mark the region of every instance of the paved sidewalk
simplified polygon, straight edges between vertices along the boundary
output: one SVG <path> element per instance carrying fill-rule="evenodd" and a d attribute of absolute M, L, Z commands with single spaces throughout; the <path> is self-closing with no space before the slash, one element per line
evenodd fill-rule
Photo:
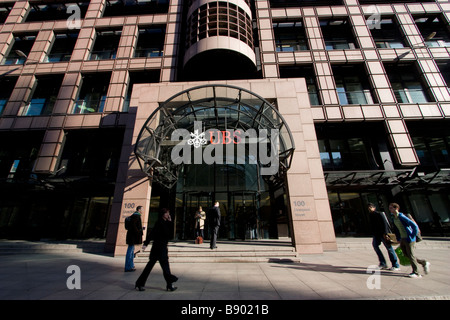
<path fill-rule="evenodd" d="M 369 266 L 378 264 L 375 252 L 371 249 L 347 249 L 316 255 L 302 255 L 302 263 L 171 263 L 172 273 L 178 276 L 180 280 L 175 284 L 179 289 L 173 292 L 165 292 L 165 284 L 160 266 L 156 264 L 149 278 L 144 292 L 134 291 L 134 284 L 145 264 L 136 264 L 137 272 L 124 273 L 124 257 L 112 257 L 103 255 L 86 253 L 54 254 L 28 254 L 4 255 L 0 257 L 0 300 L 167 300 L 171 299 L 204 301 L 209 300 L 252 300 L 260 302 L 266 300 L 320 300 L 333 299 L 358 300 L 424 299 L 429 300 L 450 299 L 450 249 L 446 248 L 429 249 L 426 244 L 418 243 L 417 256 L 431 262 L 431 272 L 419 279 L 410 279 L 405 276 L 411 272 L 411 267 L 402 267 L 400 271 L 381 271 L 378 278 L 376 273 L 368 272 Z M 80 281 L 81 289 L 68 289 L 67 283 L 74 285 L 78 281 L 72 281 L 75 275 L 67 272 L 68 267 L 74 265 L 80 268 Z M 367 283 L 375 289 L 369 290 Z M 387 259 L 387 252 L 382 249 Z"/>

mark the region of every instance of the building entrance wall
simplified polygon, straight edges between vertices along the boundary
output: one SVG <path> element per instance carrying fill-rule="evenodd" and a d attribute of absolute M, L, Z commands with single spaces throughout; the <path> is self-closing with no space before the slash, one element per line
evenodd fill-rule
<path fill-rule="evenodd" d="M 284 192 L 276 197 L 285 199 L 286 207 L 287 224 L 291 226 L 291 236 L 293 245 L 299 253 L 320 253 L 326 250 L 336 250 L 337 248 L 327 193 L 306 85 L 304 79 L 299 79 L 230 81 L 217 82 L 222 86 L 227 85 L 243 88 L 275 103 L 292 135 L 295 145 L 289 170 L 284 170 Z M 124 221 L 125 217 L 132 213 L 132 206 L 142 205 L 146 209 L 143 216 L 143 225 L 147 225 L 152 191 L 154 181 L 150 183 L 147 175 L 143 172 L 133 151 L 142 127 L 154 111 L 163 103 L 178 93 L 203 84 L 204 83 L 189 83 L 141 84 L 134 86 L 130 106 L 130 114 L 134 114 L 127 125 L 119 172 L 122 176 L 116 185 L 117 194 L 124 195 L 115 197 L 107 237 L 107 247 L 117 255 L 124 255 L 126 251 Z M 225 191 L 213 195 L 225 197 L 222 202 L 233 206 L 233 210 L 238 210 L 239 197 L 247 197 L 245 193 L 240 196 L 236 193 L 230 195 Z M 239 229 L 225 229 L 229 236 L 232 232 L 235 237 L 244 231 Z M 155 121 L 150 130 L 155 130 L 160 121 Z M 279 207 L 271 210 L 280 213 Z M 165 203 L 160 203 L 161 208 L 168 205 Z M 255 196 L 254 204 L 259 206 Z M 281 131 L 280 135 L 289 134 Z"/>

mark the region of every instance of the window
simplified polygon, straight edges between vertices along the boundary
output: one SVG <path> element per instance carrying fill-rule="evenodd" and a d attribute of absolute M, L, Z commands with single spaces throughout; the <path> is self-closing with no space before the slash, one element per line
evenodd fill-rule
<path fill-rule="evenodd" d="M 362 4 L 380 4 L 397 3 L 414 3 L 419 1 L 415 0 L 359 0 L 359 3 Z M 435 2 L 435 0 L 421 0 L 420 2 Z"/>
<path fill-rule="evenodd" d="M 82 20 L 85 16 L 87 9 L 89 5 L 89 1 L 82 2 L 52 1 L 51 0 L 51 4 L 47 3 L 50 1 L 34 1 L 30 3 L 31 8 L 25 20 L 27 22 L 39 21 L 60 20 L 66 20 L 72 15 L 75 9 L 80 13 L 80 17 Z"/>
<path fill-rule="evenodd" d="M 93 49 L 91 53 L 90 60 L 98 60 L 111 59 L 115 59 L 121 35 L 122 30 L 109 30 L 107 31 L 97 31 L 96 37 Z"/>
<path fill-rule="evenodd" d="M 450 135 L 447 130 L 448 126 L 448 121 L 444 121 L 442 122 L 429 122 L 425 123 L 421 122 L 408 122 L 407 125 L 417 154 L 419 158 L 420 164 L 423 170 L 428 171 L 433 171 L 450 166 Z"/>
<path fill-rule="evenodd" d="M 25 182 L 29 181 L 33 166 L 38 154 L 45 131 L 20 131 L 12 132 L 0 132 L 0 179 L 4 179 L 7 178 L 16 180 L 21 180 Z"/>
<path fill-rule="evenodd" d="M 371 28 L 371 33 L 377 48 L 404 48 L 404 43 L 402 35 L 400 32 L 399 26 L 395 23 L 394 18 L 389 18 L 385 17 L 387 18 L 382 18 L 380 22 L 379 29 L 375 28 Z"/>
<path fill-rule="evenodd" d="M 437 65 L 443 78 L 446 83 L 448 89 L 450 90 L 450 62 L 438 62 Z"/>
<path fill-rule="evenodd" d="M 167 13 L 169 6 L 169 0 L 110 0 L 106 2 L 105 11 L 103 17 L 121 16 L 138 15 L 152 14 L 161 13 Z"/>
<path fill-rule="evenodd" d="M 367 141 L 362 138 L 356 138 L 338 139 L 328 138 L 326 139 L 318 139 L 320 156 L 324 170 L 365 170 L 370 169 L 369 156 L 370 150 L 366 148 Z"/>
<path fill-rule="evenodd" d="M 447 25 L 441 21 L 441 17 L 437 16 L 428 16 L 424 17 L 416 17 L 415 22 L 420 31 L 425 43 L 427 47 L 450 47 L 450 38 Z"/>
<path fill-rule="evenodd" d="M 98 73 L 96 74 L 88 74 L 84 75 L 80 91 L 78 100 L 76 101 L 73 113 L 86 113 L 103 112 L 104 104 L 105 104 L 111 75 L 110 73 Z"/>
<path fill-rule="evenodd" d="M 135 53 L 135 57 L 159 57 L 163 55 L 164 42 L 165 34 L 165 26 L 160 26 L 162 27 L 140 28 L 139 31 L 138 39 Z"/>
<path fill-rule="evenodd" d="M 55 39 L 52 47 L 49 54 L 46 58 L 45 62 L 52 62 L 69 61 L 70 59 L 78 37 L 78 30 L 73 32 L 61 33 L 55 34 Z"/>
<path fill-rule="evenodd" d="M 104 177 L 111 181 L 115 180 L 117 174 L 124 131 L 120 129 L 94 129 L 92 130 L 71 130 L 67 131 L 65 145 L 61 157 L 61 161 L 59 168 L 65 167 L 65 174 L 69 176 L 81 176 Z"/>
<path fill-rule="evenodd" d="M 319 94 L 316 82 L 316 78 L 313 66 L 309 65 L 304 65 L 300 66 L 280 66 L 280 78 L 305 78 L 306 83 L 307 85 L 308 93 L 311 105 L 321 105 Z"/>
<path fill-rule="evenodd" d="M 398 103 L 425 103 L 430 101 L 430 100 L 423 85 L 422 84 L 420 75 L 415 66 L 416 65 L 408 64 L 390 65 L 386 64 L 385 69 L 387 73 L 393 90 Z"/>
<path fill-rule="evenodd" d="M 377 123 L 369 124 L 359 124 L 353 123 L 351 124 L 316 124 L 316 130 L 321 161 L 324 171 L 345 170 L 378 170 L 382 168 L 381 152 L 381 148 L 387 148 L 387 142 L 380 139 L 384 133 L 384 129 L 382 125 Z"/>
<path fill-rule="evenodd" d="M 320 20 L 320 24 L 323 36 L 325 43 L 326 50 L 349 49 L 353 49 L 357 48 L 357 44 L 354 38 L 352 30 L 349 21 L 346 19 L 341 19 L 337 20 Z"/>
<path fill-rule="evenodd" d="M 1 78 L 0 79 L 0 89 L 1 87 L 0 94 L 0 115 L 2 114 L 5 107 L 11 95 L 17 81 L 17 77 L 3 77 Z"/>
<path fill-rule="evenodd" d="M 296 22 L 277 22 L 273 23 L 274 34 L 275 38 L 276 47 L 276 51 L 281 52 L 289 52 L 303 50 L 308 50 L 307 41 L 303 24 L 303 23 L 298 21 Z"/>
<path fill-rule="evenodd" d="M 51 113 L 57 98 L 58 93 L 62 83 L 63 75 L 53 75 L 46 77 L 38 77 L 34 86 L 34 89 L 31 96 L 32 96 L 29 102 L 26 106 L 23 113 L 24 116 L 30 116 L 47 115 Z"/>
<path fill-rule="evenodd" d="M 4 3 L 0 5 L 0 24 L 3 24 L 6 20 L 14 5 L 14 2 L 10 2 L 12 3 Z"/>
<path fill-rule="evenodd" d="M 373 104 L 374 102 L 371 94 L 371 90 L 363 65 L 346 65 L 344 66 L 332 66 L 332 68 L 339 100 L 341 105 L 356 104 Z"/>
<path fill-rule="evenodd" d="M 270 5 L 272 8 L 281 7 L 306 7 L 313 6 L 311 7 L 318 6 L 332 6 L 343 5 L 343 1 L 341 0 L 270 0 Z"/>
<path fill-rule="evenodd" d="M 15 35 L 14 39 L 9 52 L 6 56 L 2 62 L 3 65 L 24 64 L 27 59 L 26 57 L 28 56 L 31 50 L 33 45 L 36 38 L 36 34 L 24 34 L 22 35 Z"/>

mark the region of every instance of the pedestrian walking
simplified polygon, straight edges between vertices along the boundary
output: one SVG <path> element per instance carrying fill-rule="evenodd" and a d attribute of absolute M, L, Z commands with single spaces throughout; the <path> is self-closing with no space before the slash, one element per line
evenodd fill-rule
<path fill-rule="evenodd" d="M 125 227 L 127 230 L 126 238 L 126 242 L 128 246 L 125 261 L 125 272 L 131 272 L 136 270 L 134 264 L 135 249 L 135 245 L 139 245 L 142 244 L 143 231 L 142 224 L 141 216 L 143 212 L 143 206 L 138 206 L 135 212 L 130 216 L 126 218 L 125 223 Z"/>
<path fill-rule="evenodd" d="M 153 243 L 151 250 L 149 260 L 142 273 L 135 283 L 135 290 L 144 291 L 144 286 L 151 271 L 157 260 L 159 262 L 163 271 L 163 275 L 166 282 L 166 291 L 173 291 L 178 288 L 171 285 L 179 279 L 176 276 L 172 275 L 170 270 L 168 254 L 168 242 L 172 237 L 173 225 L 169 210 L 164 208 L 162 210 L 154 227 L 150 232 L 147 238 L 144 242 L 143 251 L 152 239 Z"/>
<path fill-rule="evenodd" d="M 412 268 L 412 273 L 409 274 L 409 277 L 414 278 L 420 278 L 421 276 L 419 272 L 418 264 L 421 264 L 423 266 L 425 274 L 429 273 L 431 264 L 427 261 L 422 259 L 417 258 L 415 254 L 415 249 L 416 239 L 419 232 L 419 228 L 417 224 L 406 216 L 404 213 L 399 212 L 400 206 L 396 203 L 389 204 L 389 209 L 393 216 L 394 226 L 394 231 L 396 235 L 397 239 L 401 239 L 400 242 L 400 247 L 403 253 L 410 259 Z"/>
<path fill-rule="evenodd" d="M 212 234 L 210 244 L 210 249 L 212 250 L 217 248 L 216 244 L 218 232 L 220 225 L 221 215 L 219 206 L 219 202 L 215 202 L 215 206 L 210 209 L 209 219 L 210 219 L 209 223 Z"/>
<path fill-rule="evenodd" d="M 392 232 L 391 229 L 390 224 L 386 217 L 384 212 L 377 211 L 376 206 L 372 203 L 368 204 L 369 215 L 371 226 L 373 238 L 372 245 L 378 257 L 379 261 L 379 267 L 382 269 L 388 269 L 387 265 L 386 260 L 380 248 L 382 242 L 388 252 L 389 258 L 393 266 L 388 270 L 396 271 L 400 270 L 398 259 L 392 246 L 389 238 L 388 234 Z"/>

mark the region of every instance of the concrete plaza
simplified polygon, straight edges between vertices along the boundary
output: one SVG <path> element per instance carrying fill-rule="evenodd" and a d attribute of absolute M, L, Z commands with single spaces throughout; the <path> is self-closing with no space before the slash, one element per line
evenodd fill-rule
<path fill-rule="evenodd" d="M 146 264 L 136 263 L 136 272 L 124 272 L 124 257 L 113 257 L 105 255 L 80 252 L 72 253 L 62 253 L 9 254 L 0 256 L 0 299 L 5 300 L 163 300 L 171 299 L 180 300 L 271 300 L 380 299 L 450 299 L 450 241 L 443 239 L 436 241 L 425 240 L 417 245 L 417 256 L 428 260 L 431 264 L 431 272 L 419 279 L 407 278 L 412 268 L 402 266 L 400 271 L 373 270 L 378 263 L 375 253 L 370 246 L 370 238 L 356 240 L 338 239 L 339 247 L 338 251 L 319 254 L 301 256 L 301 262 L 264 262 L 244 263 L 240 262 L 216 263 L 171 263 L 172 273 L 178 276 L 177 290 L 173 292 L 165 292 L 165 284 L 160 266 L 156 264 L 149 278 L 144 292 L 134 291 L 134 283 Z M 80 289 L 68 289 L 76 282 L 70 266 L 79 266 L 78 281 Z M 387 259 L 387 252 L 382 249 Z"/>

